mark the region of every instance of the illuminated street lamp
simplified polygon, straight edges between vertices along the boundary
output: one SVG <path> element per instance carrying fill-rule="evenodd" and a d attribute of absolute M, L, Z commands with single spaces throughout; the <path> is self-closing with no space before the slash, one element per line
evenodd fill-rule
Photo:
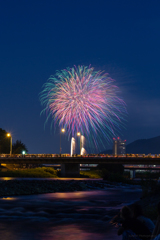
<path fill-rule="evenodd" d="M 61 129 L 60 130 L 60 155 L 61 153 L 61 149 L 62 151 L 61 144 L 61 133 L 64 133 L 65 131 L 65 129 L 63 128 Z"/>
<path fill-rule="evenodd" d="M 12 154 L 12 137 L 10 133 L 7 133 L 7 137 L 10 137 L 10 157 Z"/>
<path fill-rule="evenodd" d="M 81 133 L 79 132 L 77 132 L 77 136 L 79 136 L 80 138 L 80 154 L 81 156 Z"/>

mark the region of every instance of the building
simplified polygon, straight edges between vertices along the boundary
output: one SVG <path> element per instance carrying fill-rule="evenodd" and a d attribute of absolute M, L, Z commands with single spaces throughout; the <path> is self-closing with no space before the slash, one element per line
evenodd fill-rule
<path fill-rule="evenodd" d="M 126 154 L 126 140 L 122 141 L 119 137 L 117 139 L 113 138 L 113 155 L 121 155 Z"/>

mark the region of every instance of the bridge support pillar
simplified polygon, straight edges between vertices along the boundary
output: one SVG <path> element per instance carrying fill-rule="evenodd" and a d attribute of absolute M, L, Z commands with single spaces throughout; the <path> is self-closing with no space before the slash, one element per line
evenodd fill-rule
<path fill-rule="evenodd" d="M 64 177 L 79 177 L 80 175 L 80 164 L 74 163 L 64 163 L 66 164 L 61 164 L 61 176 Z"/>
<path fill-rule="evenodd" d="M 135 171 L 137 170 L 130 170 L 130 179 L 134 179 L 135 177 Z"/>

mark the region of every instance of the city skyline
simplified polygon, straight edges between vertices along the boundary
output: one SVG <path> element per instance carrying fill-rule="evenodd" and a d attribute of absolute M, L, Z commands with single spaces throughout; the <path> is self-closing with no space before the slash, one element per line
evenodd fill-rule
<path fill-rule="evenodd" d="M 39 94 L 42 89 L 42 86 L 50 76 L 55 74 L 57 70 L 76 65 L 91 65 L 96 70 L 103 70 L 108 73 L 111 78 L 115 79 L 115 84 L 119 87 L 121 95 L 127 105 L 128 117 L 125 125 L 126 129 L 121 132 L 120 137 L 127 140 L 127 144 L 135 140 L 155 137 L 160 135 L 160 117 L 159 108 L 160 104 L 159 87 L 159 77 L 160 73 L 159 64 L 160 17 L 159 12 L 160 5 L 159 1 L 138 1 L 130 2 L 117 0 L 113 3 L 109 1 L 81 1 L 81 4 L 73 1 L 47 2 L 37 0 L 24 2 L 8 0 L 0 3 L 1 34 L 0 45 L 1 53 L 0 57 L 1 65 L 0 73 L 1 85 L 0 91 L 1 111 L 1 128 L 12 134 L 13 144 L 17 139 L 25 143 L 30 153 L 59 153 L 59 139 L 60 135 L 58 129 L 54 134 L 54 129 L 50 130 L 50 124 L 47 124 L 44 129 L 45 116 L 39 116 L 42 109 L 39 99 Z M 61 138 L 62 144 L 62 152 L 70 152 L 70 139 L 65 138 L 65 134 Z M 106 149 L 110 149 L 113 143 L 106 145 Z"/>

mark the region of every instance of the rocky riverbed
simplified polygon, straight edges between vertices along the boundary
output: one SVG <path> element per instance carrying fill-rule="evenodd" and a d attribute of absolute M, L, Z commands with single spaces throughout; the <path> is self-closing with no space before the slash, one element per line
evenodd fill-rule
<path fill-rule="evenodd" d="M 0 197 L 5 196 L 12 196 L 25 195 L 40 194 L 44 193 L 65 192 L 84 191 L 95 190 L 106 190 L 110 188 L 121 186 L 128 186 L 128 184 L 114 183 L 110 183 L 106 181 L 100 180 L 35 180 L 23 180 L 14 179 L 12 180 L 0 180 Z"/>

